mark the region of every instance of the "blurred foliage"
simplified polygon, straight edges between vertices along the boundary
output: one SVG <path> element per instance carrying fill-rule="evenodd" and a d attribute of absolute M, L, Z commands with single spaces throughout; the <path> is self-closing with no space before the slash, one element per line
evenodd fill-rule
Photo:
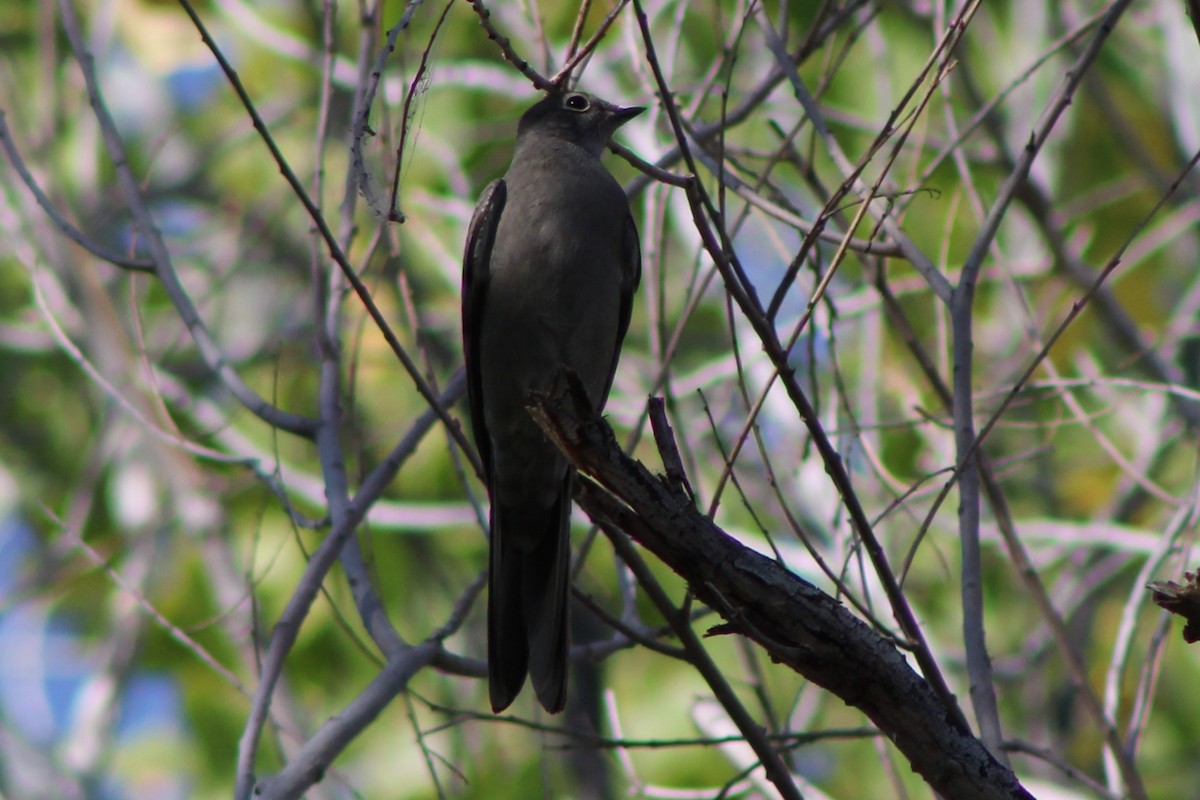
<path fill-rule="evenodd" d="M 0 168 L 0 492 L 4 516 L 30 532 L 17 561 L 0 559 L 4 619 L 26 612 L 69 632 L 92 678 L 111 678 L 111 692 L 92 695 L 39 673 L 15 675 L 58 703 L 50 736 L 17 741 L 41 721 L 10 719 L 20 706 L 0 702 L 0 793 L 7 797 L 230 797 L 238 745 L 270 635 L 329 525 L 320 459 L 313 442 L 274 429 L 239 404 L 206 365 L 167 290 L 151 275 L 112 266 L 62 235 L 5 160 Z M 1138 708 L 1138 760 L 1152 798 L 1185 798 L 1200 778 L 1195 662 L 1138 584 L 1194 565 L 1195 411 L 1166 388 L 1193 391 L 1200 241 L 1195 175 L 1138 231 L 1200 142 L 1200 92 L 1186 92 L 1198 48 L 1181 4 L 1162 1 L 1123 16 L 1004 218 L 984 264 L 973 325 L 976 428 L 982 427 L 1110 258 L 1123 262 L 1000 418 L 983 446 L 1035 565 L 1102 695 L 1115 669 L 1121 731 Z M 338 6 L 329 61 L 324 61 L 322 4 L 212 0 L 197 6 L 284 156 L 428 381 L 444 388 L 459 365 L 459 256 L 474 198 L 508 163 L 517 117 L 536 94 L 490 42 L 467 3 L 457 3 L 431 42 L 442 4 L 382 3 L 371 48 L 361 54 L 363 3 Z M 324 243 L 183 10 L 175 2 L 74 4 L 135 177 L 186 289 L 226 360 L 260 396 L 289 413 L 317 416 L 325 293 L 344 291 Z M 758 343 L 713 276 L 680 191 L 652 183 L 633 196 L 645 251 L 645 276 L 608 416 L 638 458 L 657 464 L 642 423 L 646 395 L 665 393 L 698 501 L 735 535 L 764 549 L 768 534 L 797 573 L 834 592 L 789 528 L 789 517 L 886 624 L 892 619 L 797 414 L 775 386 L 727 484 L 721 469 L 771 371 Z M 951 319 L 909 263 L 848 251 L 792 357 L 897 568 L 917 548 L 904 586 L 961 701 L 970 704 L 962 648 L 957 493 L 933 507 L 955 461 L 952 419 L 914 354 L 951 381 Z M 925 105 L 891 163 L 893 137 L 866 167 L 907 236 L 954 282 L 992 204 L 1105 6 L 1089 1 L 1009 0 L 980 6 L 947 74 L 917 92 Z M 701 180 L 724 204 L 734 247 L 767 302 L 803 237 L 735 194 L 729 172 L 759 197 L 810 220 L 846 177 L 805 118 L 743 2 L 647 4 L 654 40 L 677 103 L 697 129 L 757 97 L 744 118 L 706 142 Z M 551 733 L 487 715 L 484 682 L 427 668 L 341 756 L 309 797 L 583 797 L 572 749 Z M 90 107 L 56 4 L 11 0 L 0 5 L 0 111 L 24 163 L 56 209 L 98 246 L 132 259 L 149 258 Z M 484 491 L 447 433 L 435 425 L 408 459 L 359 534 L 374 582 L 401 637 L 417 643 L 438 629 L 486 564 Z M 939 3 L 767 3 L 793 48 L 821 33 L 799 68 L 850 161 L 862 158 L 927 61 L 951 11 Z M 984 510 L 986 621 L 1005 731 L 1104 783 L 1103 744 L 1039 612 Z M 830 797 L 923 796 L 920 782 L 861 715 L 728 635 L 704 640 L 740 695 L 773 732 L 863 729 L 867 736 L 833 736 L 788 752 L 791 766 Z M 266 776 L 379 674 L 381 657 L 362 626 L 343 572 L 333 571 L 290 652 L 257 767 Z M 427 406 L 353 293 L 340 305 L 341 445 L 352 490 L 389 455 Z M 687 663 L 637 647 L 605 659 L 602 734 L 638 742 L 717 736 L 701 719 L 709 690 Z M 604 750 L 616 797 L 695 789 L 698 796 L 761 796 L 730 749 L 710 744 Z M 673 147 L 634 17 L 627 8 L 584 68 L 583 86 L 653 108 L 619 137 L 650 162 Z M 490 3 L 494 22 L 534 68 L 555 72 L 575 22 L 576 5 Z M 373 67 L 388 29 L 412 12 L 387 59 L 364 153 L 367 190 L 347 180 L 358 70 Z M 579 583 L 609 613 L 625 612 L 611 548 L 601 537 L 590 550 Z M 824 241 L 803 265 L 775 323 L 786 339 L 837 248 Z M 405 105 L 426 50 L 433 73 L 419 83 L 399 173 L 402 226 L 384 219 Z M 1075 797 L 1096 796 L 1044 760 L 1015 754 L 1017 774 Z M 447 647 L 474 660 L 485 656 L 482 598 Z M 167 676 L 179 700 L 140 711 L 134 676 Z M 861 200 L 851 191 L 828 227 L 839 234 Z M 653 565 L 674 599 L 685 596 L 682 580 Z M 539 719 L 528 691 L 515 707 L 521 719 Z M 612 171 L 629 184 L 639 173 L 611 155 Z M 644 599 L 635 607 L 648 627 L 663 621 Z M 597 4 L 583 29 L 588 36 L 611 7 Z M 887 316 L 884 284 L 906 324 Z M 883 238 L 867 219 L 854 236 Z"/>

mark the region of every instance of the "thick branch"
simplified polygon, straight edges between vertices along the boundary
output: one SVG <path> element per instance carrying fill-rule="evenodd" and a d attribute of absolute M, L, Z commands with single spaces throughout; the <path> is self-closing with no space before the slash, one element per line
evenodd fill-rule
<path fill-rule="evenodd" d="M 888 640 L 876 633 L 834 599 L 780 565 L 737 542 L 699 512 L 678 485 L 668 483 L 622 452 L 606 422 L 592 412 L 580 387 L 567 385 L 569 378 L 548 395 L 534 397 L 533 415 L 584 477 L 575 498 L 595 521 L 622 529 L 684 578 L 695 595 L 719 613 L 727 622 L 710 633 L 739 633 L 756 641 L 777 662 L 786 665 L 865 713 L 908 759 L 914 768 L 938 794 L 950 800 L 1032 799 L 1011 771 L 997 762 L 979 740 L 952 718 L 927 684 Z"/>

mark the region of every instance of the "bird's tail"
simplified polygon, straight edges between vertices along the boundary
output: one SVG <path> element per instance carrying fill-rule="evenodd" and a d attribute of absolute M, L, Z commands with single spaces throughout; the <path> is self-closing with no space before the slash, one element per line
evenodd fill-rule
<path fill-rule="evenodd" d="M 566 701 L 567 681 L 569 575 L 570 565 L 569 520 L 573 471 L 568 470 L 556 502 L 550 509 L 506 506 L 493 502 L 491 514 L 490 581 L 488 615 L 489 694 L 493 710 L 498 713 L 511 704 L 519 692 L 528 672 L 541 705 L 551 714 L 561 711 Z"/>

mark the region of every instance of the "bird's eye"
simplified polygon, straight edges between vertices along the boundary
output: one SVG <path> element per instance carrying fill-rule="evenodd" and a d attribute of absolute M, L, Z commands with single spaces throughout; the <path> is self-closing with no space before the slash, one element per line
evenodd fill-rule
<path fill-rule="evenodd" d="M 563 104 L 565 108 L 578 112 L 586 112 L 590 107 L 590 101 L 585 95 L 577 93 L 566 96 Z"/>

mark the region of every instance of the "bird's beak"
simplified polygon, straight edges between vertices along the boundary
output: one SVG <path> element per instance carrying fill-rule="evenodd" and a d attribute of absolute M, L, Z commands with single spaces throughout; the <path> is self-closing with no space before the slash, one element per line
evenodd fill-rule
<path fill-rule="evenodd" d="M 614 107 L 611 112 L 611 117 L 613 124 L 613 128 L 619 127 L 642 113 L 646 110 L 645 107 L 636 107 Z"/>

